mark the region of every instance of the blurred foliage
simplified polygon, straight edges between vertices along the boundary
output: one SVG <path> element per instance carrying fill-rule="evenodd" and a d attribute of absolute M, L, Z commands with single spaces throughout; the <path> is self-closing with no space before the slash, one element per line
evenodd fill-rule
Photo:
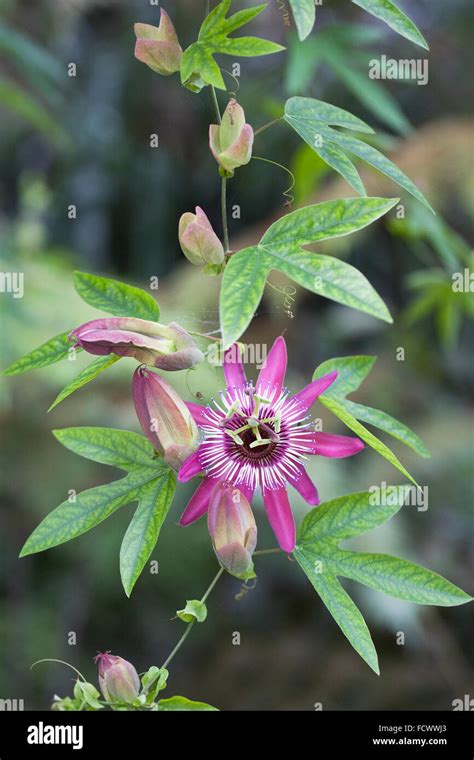
<path fill-rule="evenodd" d="M 176 238 L 177 218 L 199 202 L 218 229 L 220 184 L 206 144 L 211 105 L 206 92 L 198 96 L 179 88 L 176 80 L 159 78 L 133 59 L 133 21 L 156 23 L 157 9 L 144 0 L 37 0 L 3 0 L 0 42 L 3 76 L 15 99 L 30 98 L 57 126 L 43 129 L 3 102 L 0 141 L 0 237 L 2 270 L 25 273 L 25 298 L 2 294 L 2 367 L 52 335 L 90 318 L 91 309 L 74 294 L 71 273 L 74 268 L 119 276 L 145 285 L 150 276 L 160 277 L 158 297 L 165 320 L 175 319 L 188 328 L 214 329 L 216 283 L 183 264 Z M 429 490 L 428 512 L 409 507 L 395 520 L 358 541 L 362 551 L 377 546 L 432 566 L 469 591 L 473 554 L 469 508 L 472 503 L 472 426 L 466 412 L 472 390 L 472 331 L 466 294 L 447 293 L 455 260 L 468 267 L 466 243 L 472 227 L 472 124 L 467 118 L 472 98 L 469 70 L 472 31 L 470 3 L 404 2 L 408 13 L 422 27 L 431 46 L 429 87 L 389 81 L 383 84 L 390 106 L 381 111 L 381 88 L 361 87 L 372 50 L 403 58 L 416 55 L 411 44 L 383 29 L 346 0 L 333 0 L 319 12 L 318 29 L 302 45 L 309 45 L 306 95 L 332 102 L 407 139 L 389 137 L 386 148 L 435 204 L 439 215 L 430 227 L 408 203 L 405 221 L 392 218 L 389 231 L 380 223 L 330 248 L 333 254 L 351 258 L 388 302 L 396 321 L 393 329 L 297 289 L 288 308 L 286 295 L 269 288 L 248 340 L 268 344 L 285 329 L 290 348 L 290 388 L 309 380 L 317 364 L 333 356 L 370 353 L 380 357 L 360 400 L 410 422 L 433 454 L 431 461 L 406 456 L 406 465 Z M 193 488 L 182 485 L 155 552 L 160 574 L 144 573 L 130 601 L 125 600 L 116 566 L 117 549 L 131 513 L 128 507 L 88 536 L 46 553 L 19 561 L 17 555 L 30 530 L 72 488 L 79 490 L 103 483 L 109 473 L 62 450 L 50 433 L 52 426 L 102 425 L 139 430 L 129 393 L 133 362 L 125 359 L 46 415 L 54 396 L 89 360 L 79 355 L 76 360 L 0 383 L 3 481 L 0 520 L 3 543 L 0 580 L 5 613 L 0 620 L 2 696 L 25 698 L 27 708 L 45 707 L 54 693 L 68 693 L 71 682 L 62 669 L 28 670 L 41 657 L 60 657 L 90 672 L 90 660 L 98 649 L 117 651 L 140 667 L 163 660 L 181 634 L 181 622 L 171 620 L 187 598 L 199 597 L 215 573 L 215 562 L 204 521 L 186 530 L 175 524 Z M 257 563 L 258 585 L 237 601 L 240 583 L 227 577 L 210 601 L 208 618 L 173 663 L 173 689 L 228 709 L 310 709 L 320 700 L 326 709 L 450 709 L 452 700 L 470 692 L 473 668 L 469 610 L 426 610 L 354 588 L 355 599 L 368 616 L 381 657 L 382 679 L 372 677 L 338 632 L 296 567 L 281 558 L 267 557 Z M 287 69 L 268 58 L 243 62 L 239 99 L 255 127 L 280 114 L 285 97 L 299 93 L 296 41 L 289 40 L 282 13 L 275 2 L 255 23 L 257 34 L 290 46 Z M 230 219 L 234 243 L 252 244 L 285 208 L 282 194 L 289 180 L 279 168 L 252 162 L 229 183 L 229 202 L 241 206 L 241 219 Z M 348 189 L 288 128 L 279 124 L 256 138 L 256 154 L 284 160 L 296 174 L 295 205 L 348 195 Z M 324 499 L 392 479 L 390 465 L 366 452 L 354 461 L 313 461 L 310 468 Z M 202 19 L 204 2 L 176 0 L 171 10 L 183 44 L 189 44 Z M 212 395 L 219 388 L 219 371 L 207 364 L 175 382 L 179 392 Z M 431 306 L 423 320 L 410 325 L 400 316 L 434 287 L 440 304 L 449 298 L 463 320 Z M 459 324 L 455 341 L 438 340 L 437 323 Z M 259 511 L 259 546 L 272 545 L 271 532 Z M 386 186 L 371 176 L 366 184 L 370 194 L 385 194 Z M 313 61 L 314 42 L 323 39 L 321 61 Z M 324 410 L 317 409 L 332 432 L 341 432 Z M 395 633 L 405 630 L 406 646 L 396 646 Z M 160 148 L 150 149 L 150 134 L 158 133 Z M 272 274 L 271 282 L 282 289 L 288 281 Z M 241 632 L 242 645 L 232 646 L 232 632 Z M 77 220 L 68 219 L 67 206 L 77 206 Z M 66 74 L 69 62 L 77 63 L 77 77 Z M 69 147 L 50 137 L 67 134 Z M 395 360 L 398 347 L 404 347 L 405 362 Z M 296 498 L 299 520 L 307 508 Z M 68 632 L 76 633 L 76 645 L 68 645 Z"/>

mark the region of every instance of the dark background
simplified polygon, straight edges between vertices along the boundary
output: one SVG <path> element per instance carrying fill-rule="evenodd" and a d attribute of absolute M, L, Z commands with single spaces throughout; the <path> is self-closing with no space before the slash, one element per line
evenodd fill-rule
<path fill-rule="evenodd" d="M 133 58 L 133 21 L 158 23 L 158 9 L 145 1 L 42 0 L 1 3 L 0 48 L 0 239 L 3 271 L 25 272 L 25 298 L 1 294 L 3 367 L 52 335 L 99 315 L 74 295 L 70 273 L 76 268 L 119 277 L 147 288 L 151 276 L 158 276 L 162 317 L 202 331 L 215 329 L 218 282 L 185 263 L 176 239 L 178 215 L 199 203 L 219 230 L 219 181 L 207 144 L 207 126 L 213 118 L 208 90 L 198 96 L 180 87 L 178 77 L 161 78 Z M 380 38 L 362 48 L 354 28 L 345 47 L 349 67 L 373 51 L 398 58 L 429 57 L 430 81 L 426 88 L 409 82 L 384 82 L 414 128 L 397 135 L 325 64 L 309 75 L 303 93 L 347 108 L 376 126 L 382 145 L 422 189 L 439 212 L 434 232 L 418 204 L 407 202 L 409 225 L 383 220 L 361 233 L 317 249 L 346 257 L 366 275 L 387 302 L 396 321 L 392 327 L 298 289 L 288 316 L 283 295 L 269 287 L 246 340 L 268 345 L 285 330 L 290 358 L 289 386 L 295 389 L 308 382 L 317 364 L 335 355 L 378 354 L 378 363 L 356 399 L 387 411 L 417 430 L 433 455 L 425 461 L 395 441 L 392 447 L 420 483 L 429 487 L 429 510 L 408 507 L 390 523 L 357 541 L 357 546 L 399 554 L 432 568 L 472 592 L 472 333 L 462 295 L 455 301 L 446 258 L 451 246 L 465 252 L 472 222 L 473 132 L 469 111 L 472 98 L 472 13 L 467 2 L 403 2 L 430 42 L 430 54 L 397 36 L 349 2 L 328 1 L 317 9 L 318 21 L 310 41 L 342 24 L 361 24 Z M 0 380 L 3 485 L 0 509 L 2 595 L 0 697 L 23 698 L 27 709 L 47 708 L 53 696 L 72 692 L 72 673 L 56 664 L 30 665 L 44 656 L 68 660 L 95 682 L 94 654 L 106 649 L 132 660 L 139 671 L 162 663 L 184 628 L 174 611 L 203 593 L 217 569 L 204 521 L 184 530 L 176 522 L 194 486 L 181 486 L 153 557 L 159 561 L 159 575 L 144 573 L 128 601 L 120 585 L 117 551 L 134 506 L 127 507 L 88 534 L 43 554 L 18 560 L 18 552 L 34 526 L 74 488 L 78 491 L 105 482 L 117 473 L 66 452 L 54 439 L 50 429 L 78 425 L 100 425 L 139 430 L 129 392 L 133 363 L 127 359 L 47 415 L 46 410 L 58 391 L 79 369 L 67 362 L 17 378 Z M 353 584 L 346 585 L 368 619 L 380 657 L 382 675 L 378 679 L 351 648 L 294 562 L 275 555 L 257 561 L 258 585 L 237 601 L 241 583 L 227 575 L 210 598 L 208 621 L 197 627 L 172 665 L 169 690 L 228 709 L 311 709 L 319 701 L 325 709 L 451 709 L 453 700 L 472 692 L 472 613 L 470 608 L 435 609 L 399 602 Z M 286 53 L 255 60 L 243 59 L 238 98 L 255 128 L 280 114 L 285 98 L 299 92 L 302 74 L 293 61 L 299 44 L 285 23 L 284 3 L 271 2 L 249 31 L 290 46 L 293 64 Z M 229 183 L 229 203 L 241 205 L 241 219 L 230 222 L 233 248 L 255 241 L 272 220 L 284 213 L 288 174 L 254 160 Z M 289 165 L 296 177 L 294 206 L 354 194 L 337 175 L 325 169 L 283 123 L 256 138 L 254 153 Z M 351 461 L 317 460 L 311 466 L 323 500 L 401 478 L 375 451 L 367 450 Z M 195 38 L 205 8 L 202 0 L 165 2 L 184 48 Z M 412 306 L 425 292 L 413 289 L 413 274 L 434 272 L 442 283 L 427 308 Z M 212 395 L 221 382 L 215 368 L 204 366 L 187 378 L 191 391 Z M 395 196 L 400 189 L 370 170 L 363 172 L 370 194 Z M 259 547 L 273 546 L 273 536 L 258 507 Z M 344 432 L 335 418 L 323 415 L 327 431 Z M 187 398 L 186 377 L 172 378 Z M 77 205 L 77 220 L 67 219 L 68 204 Z M 270 280 L 277 288 L 288 284 L 274 272 Z M 159 134 L 159 149 L 148 146 L 152 133 Z M 77 65 L 77 77 L 66 76 L 71 61 Z M 405 647 L 395 643 L 398 631 L 405 632 Z M 241 646 L 232 645 L 233 632 L 241 632 Z M 67 645 L 70 631 L 77 633 L 76 646 Z M 398 347 L 405 349 L 405 362 L 395 359 Z M 299 520 L 306 507 L 294 499 Z M 7 80 L 17 96 L 1 86 Z M 367 76 L 367 60 L 358 67 Z"/>

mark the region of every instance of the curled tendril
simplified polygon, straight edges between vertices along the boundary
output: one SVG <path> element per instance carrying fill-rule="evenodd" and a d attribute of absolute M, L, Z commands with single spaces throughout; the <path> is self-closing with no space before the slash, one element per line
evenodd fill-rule
<path fill-rule="evenodd" d="M 79 670 L 69 663 L 65 661 L 59 659 L 53 658 L 44 658 L 34 662 L 30 667 L 30 670 L 34 668 L 38 664 L 46 662 L 53 662 L 61 664 L 66 666 L 70 668 L 79 675 L 80 678 L 85 682 L 87 682 L 85 678 Z"/>
<path fill-rule="evenodd" d="M 295 185 L 295 179 L 294 175 L 289 168 L 279 163 L 269 159 L 257 156 L 252 156 L 252 160 L 259 160 L 276 166 L 282 169 L 290 175 L 292 181 L 290 185 L 283 193 L 286 199 L 283 205 L 289 208 L 291 208 L 294 201 L 294 197 L 291 192 Z"/>
<path fill-rule="evenodd" d="M 185 378 L 186 386 L 190 395 L 195 398 L 199 400 L 203 400 L 204 396 L 201 391 L 198 391 L 194 392 L 191 388 L 189 384 L 189 374 L 192 370 L 193 369 L 188 369 L 185 375 Z"/>
<path fill-rule="evenodd" d="M 240 88 L 240 83 L 238 78 L 233 74 L 225 69 L 221 69 L 221 73 L 222 72 L 226 74 L 233 79 L 237 86 L 235 91 L 228 90 L 228 94 L 233 98 L 237 98 L 237 94 Z"/>
<path fill-rule="evenodd" d="M 252 581 L 252 585 L 249 585 L 249 581 L 244 582 L 241 587 L 240 591 L 235 595 L 235 601 L 241 601 L 250 591 L 254 590 L 259 579 L 255 577 Z"/>
<path fill-rule="evenodd" d="M 284 302 L 283 300 L 284 310 L 285 314 L 290 318 L 294 318 L 294 314 L 292 310 L 292 307 L 295 301 L 296 290 L 295 286 L 287 285 L 282 288 L 280 288 L 267 280 L 267 284 L 274 290 L 284 296 Z"/>

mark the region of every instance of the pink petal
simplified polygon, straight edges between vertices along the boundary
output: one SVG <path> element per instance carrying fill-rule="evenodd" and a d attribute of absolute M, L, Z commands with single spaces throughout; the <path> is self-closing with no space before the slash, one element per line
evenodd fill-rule
<path fill-rule="evenodd" d="M 314 381 L 308 385 L 292 398 L 299 401 L 299 402 L 305 410 L 310 408 L 319 395 L 323 394 L 326 389 L 335 381 L 339 373 L 335 370 Z"/>
<path fill-rule="evenodd" d="M 307 503 L 313 505 L 318 505 L 320 501 L 319 495 L 316 487 L 304 468 L 303 466 L 300 466 L 300 475 L 295 479 L 291 478 L 290 481 L 293 486 Z"/>
<path fill-rule="evenodd" d="M 264 503 L 267 513 L 268 519 L 282 550 L 286 552 L 291 552 L 294 548 L 296 540 L 296 532 L 294 519 L 289 502 L 287 493 L 285 488 L 281 488 L 274 490 L 263 490 L 263 497 Z"/>
<path fill-rule="evenodd" d="M 282 336 L 279 336 L 274 343 L 259 374 L 256 387 L 259 393 L 265 394 L 265 389 L 268 385 L 271 390 L 276 389 L 275 398 L 281 393 L 287 365 L 287 352 L 285 340 Z"/>
<path fill-rule="evenodd" d="M 228 386 L 233 387 L 237 387 L 245 385 L 247 381 L 243 365 L 241 359 L 241 352 L 238 345 L 235 343 L 228 348 L 224 354 L 224 359 L 223 368 L 226 384 Z"/>
<path fill-rule="evenodd" d="M 331 434 L 319 432 L 315 432 L 312 437 L 313 439 L 313 453 L 317 455 L 333 458 L 341 458 L 354 455 L 360 452 L 364 447 L 364 443 L 359 439 L 355 437 Z"/>
<path fill-rule="evenodd" d="M 202 471 L 202 466 L 200 462 L 199 453 L 199 449 L 196 451 L 187 458 L 181 467 L 178 474 L 178 478 L 179 482 L 187 482 Z"/>
<path fill-rule="evenodd" d="M 219 481 L 214 478 L 205 478 L 198 487 L 188 503 L 179 520 L 179 525 L 186 526 L 194 522 L 202 516 L 207 511 L 212 491 L 215 488 Z"/>
<path fill-rule="evenodd" d="M 196 404 L 192 402 L 185 402 L 185 403 L 193 418 L 197 425 L 201 426 L 205 424 L 209 424 L 205 413 L 206 411 L 206 407 Z"/>

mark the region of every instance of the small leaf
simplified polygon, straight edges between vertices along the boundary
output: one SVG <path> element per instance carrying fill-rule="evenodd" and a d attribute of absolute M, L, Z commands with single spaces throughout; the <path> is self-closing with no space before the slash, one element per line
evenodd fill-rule
<path fill-rule="evenodd" d="M 285 215 L 271 225 L 262 237 L 259 245 L 267 249 L 278 245 L 280 249 L 285 246 L 299 247 L 305 245 L 347 235 L 362 229 L 366 227 L 389 211 L 398 202 L 398 198 L 387 199 L 383 198 L 372 197 L 368 198 L 353 198 L 330 201 L 304 207 Z"/>
<path fill-rule="evenodd" d="M 160 313 L 158 305 L 152 296 L 142 289 L 112 279 L 77 271 L 74 274 L 74 283 L 76 290 L 83 300 L 93 307 L 117 316 L 132 317 L 153 321 L 159 320 Z"/>
<path fill-rule="evenodd" d="M 158 703 L 158 711 L 218 711 L 218 709 L 206 703 L 193 701 L 181 696 L 176 696 L 161 700 Z"/>
<path fill-rule="evenodd" d="M 315 10 L 315 0 L 289 0 L 292 10 L 299 38 L 302 41 L 308 37 L 314 27 L 316 15 Z"/>
<path fill-rule="evenodd" d="M 93 427 L 83 427 L 66 428 L 52 431 L 57 440 L 67 449 L 83 457 L 99 463 L 114 466 L 124 470 L 130 470 L 141 467 L 155 467 L 156 461 L 155 452 L 150 442 L 143 436 L 133 432 L 109 428 Z"/>
<path fill-rule="evenodd" d="M 346 400 L 344 404 L 345 408 L 357 419 L 380 429 L 388 433 L 409 447 L 422 457 L 427 458 L 431 456 L 429 451 L 419 436 L 407 426 L 402 423 L 383 411 L 350 401 Z"/>
<path fill-rule="evenodd" d="M 137 500 L 142 486 L 150 482 L 154 477 L 153 471 L 148 467 L 136 470 L 119 480 L 81 492 L 76 496 L 74 501 L 66 500 L 47 515 L 29 537 L 20 553 L 21 557 L 40 552 L 71 540 L 88 531 L 102 522 L 119 508 L 133 501 Z"/>
<path fill-rule="evenodd" d="M 392 597 L 420 604 L 443 606 L 457 606 L 471 601 L 472 597 L 438 574 L 434 572 L 404 559 L 384 554 L 377 554 L 361 552 L 353 552 L 338 550 L 330 564 L 335 573 L 351 579 L 382 592 Z"/>
<path fill-rule="evenodd" d="M 341 400 L 351 393 L 357 391 L 374 366 L 377 357 L 371 356 L 359 355 L 357 356 L 338 357 L 326 361 L 320 364 L 314 373 L 313 380 L 320 378 L 329 373 L 335 370 L 338 372 L 337 378 L 325 392 L 326 396 Z"/>
<path fill-rule="evenodd" d="M 122 582 L 126 595 L 130 596 L 132 590 L 156 545 L 163 524 L 172 502 L 176 488 L 176 475 L 170 468 L 166 468 L 163 474 L 141 488 L 140 493 L 139 504 L 124 536 L 120 551 L 120 571 Z"/>
<path fill-rule="evenodd" d="M 48 410 L 48 413 L 66 398 L 74 392 L 92 380 L 119 360 L 120 356 L 111 355 L 104 357 L 100 357 L 95 360 L 83 370 L 69 383 L 62 389 Z"/>
<path fill-rule="evenodd" d="M 75 699 L 85 703 L 94 710 L 98 710 L 104 707 L 99 700 L 100 700 L 100 694 L 93 684 L 82 681 L 79 678 L 75 683 L 73 692 Z"/>
<path fill-rule="evenodd" d="M 294 552 L 294 556 L 338 625 L 353 647 L 378 676 L 380 673 L 377 654 L 370 632 L 360 611 L 334 575 L 329 572 L 316 572 L 314 560 L 297 546 Z"/>
<path fill-rule="evenodd" d="M 1 373 L 6 376 L 18 375 L 31 370 L 44 367 L 57 362 L 65 358 L 73 352 L 81 350 L 80 347 L 74 348 L 72 343 L 68 337 L 70 330 L 55 336 L 21 358 L 17 360 Z"/>
<path fill-rule="evenodd" d="M 263 257 L 257 247 L 251 247 L 240 251 L 232 255 L 225 268 L 222 280 L 220 299 L 220 322 L 223 333 L 224 348 L 228 347 L 242 335 L 250 323 L 262 297 L 268 272 L 263 263 Z"/>
<path fill-rule="evenodd" d="M 167 680 L 169 676 L 169 671 L 165 668 L 159 668 L 156 666 L 151 666 L 147 672 L 142 676 L 141 681 L 143 689 L 146 694 L 146 703 L 150 704 L 154 702 L 158 693 L 166 688 L 167 684 Z"/>
<path fill-rule="evenodd" d="M 331 359 L 321 364 L 314 373 L 313 379 L 316 379 L 332 371 L 337 370 L 338 376 L 335 382 L 325 392 L 323 396 L 337 400 L 348 414 L 360 421 L 365 422 L 390 434 L 422 456 L 428 458 L 430 454 L 420 437 L 408 427 L 385 412 L 345 399 L 347 395 L 357 390 L 374 365 L 376 357 L 364 356 L 349 356 Z"/>
<path fill-rule="evenodd" d="M 366 533 L 383 524 L 398 512 L 403 505 L 403 501 L 395 504 L 382 504 L 374 503 L 374 495 L 370 492 L 357 492 L 331 500 L 322 504 L 316 509 L 311 510 L 305 517 L 298 532 L 298 545 L 306 544 L 323 543 L 328 540 L 339 542 Z"/>
<path fill-rule="evenodd" d="M 177 611 L 177 615 L 183 622 L 190 623 L 194 620 L 198 622 L 204 622 L 207 617 L 207 608 L 205 604 L 198 600 L 187 600 L 185 608 Z"/>
<path fill-rule="evenodd" d="M 413 21 L 405 14 L 390 0 L 351 0 L 357 5 L 369 13 L 385 22 L 389 27 L 402 36 L 422 47 L 428 50 L 429 47 L 425 39 Z"/>
<path fill-rule="evenodd" d="M 341 402 L 335 399 L 323 395 L 319 397 L 319 401 L 332 412 L 361 439 L 388 461 L 415 485 L 419 485 L 402 464 L 393 452 L 389 448 L 358 421 L 345 407 Z"/>

